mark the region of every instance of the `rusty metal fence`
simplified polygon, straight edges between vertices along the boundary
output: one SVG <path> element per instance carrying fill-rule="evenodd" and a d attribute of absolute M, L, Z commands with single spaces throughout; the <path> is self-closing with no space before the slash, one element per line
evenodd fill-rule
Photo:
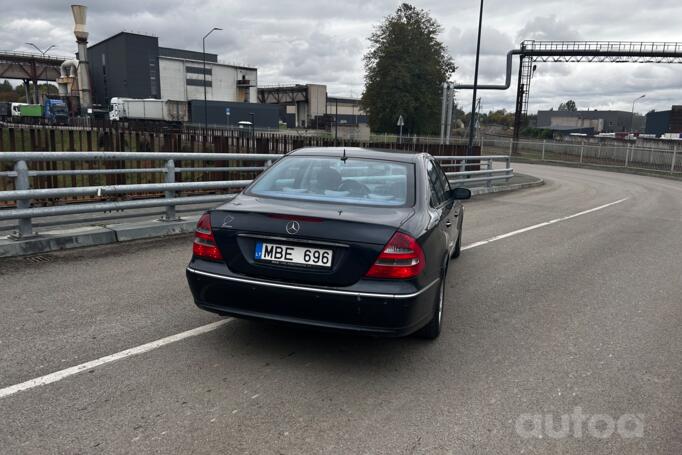
<path fill-rule="evenodd" d="M 283 154 L 301 147 L 352 146 L 420 152 L 427 152 L 433 155 L 459 156 L 468 154 L 465 145 L 442 145 L 415 140 L 400 144 L 378 140 L 362 141 L 336 139 L 311 135 L 302 135 L 235 129 L 211 129 L 189 128 L 179 131 L 157 129 L 150 131 L 120 128 L 49 127 L 30 125 L 0 124 L 0 156 L 3 152 L 97 152 L 190 153 Z M 31 187 L 37 189 L 84 186 L 138 184 L 157 182 L 164 177 L 157 168 L 159 164 L 147 159 L 131 159 L 119 162 L 83 160 L 77 173 L 74 162 L 32 161 Z M 237 180 L 253 178 L 258 169 L 251 169 L 246 162 L 239 161 L 233 162 L 218 161 L 211 163 L 221 171 L 189 171 L 178 176 L 179 181 L 194 181 L 215 180 L 220 172 L 220 179 Z M 11 163 L 0 161 L 0 191 L 14 190 L 14 181 L 5 174 L 12 171 Z M 206 165 L 199 160 L 185 159 L 177 166 L 187 168 L 200 168 Z M 93 200 L 91 196 L 75 196 L 68 198 L 70 202 Z M 98 169 L 111 169 L 110 173 L 98 173 Z M 129 172 L 130 169 L 146 170 L 143 172 Z M 480 149 L 475 149 L 473 155 L 480 154 Z M 49 200 L 36 202 L 49 204 Z"/>

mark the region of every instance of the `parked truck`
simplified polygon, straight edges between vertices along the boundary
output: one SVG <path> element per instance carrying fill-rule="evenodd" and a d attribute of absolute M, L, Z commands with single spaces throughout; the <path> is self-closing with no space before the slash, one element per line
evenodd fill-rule
<path fill-rule="evenodd" d="M 13 103 L 7 102 L 0 102 L 0 120 L 5 120 L 12 116 L 11 104 Z"/>
<path fill-rule="evenodd" d="M 45 100 L 43 108 L 43 117 L 51 124 L 66 124 L 68 121 L 68 109 L 67 105 L 63 100 L 59 99 L 53 99 L 49 98 Z"/>
<path fill-rule="evenodd" d="M 109 119 L 113 122 L 124 122 L 130 125 L 146 125 L 153 124 L 168 127 L 178 127 L 185 123 L 200 125 L 205 123 L 204 112 L 208 118 L 208 124 L 212 126 L 229 126 L 233 127 L 241 121 L 254 121 L 257 128 L 278 128 L 279 106 L 275 105 L 241 102 L 217 101 L 209 101 L 205 108 L 202 100 L 181 101 L 162 99 L 139 99 L 114 97 L 110 99 Z"/>
<path fill-rule="evenodd" d="M 182 101 L 155 99 L 138 99 L 114 97 L 110 102 L 110 108 L 109 117 L 111 121 L 144 121 L 149 122 L 178 123 L 185 122 L 189 120 L 187 103 Z"/>
<path fill-rule="evenodd" d="M 19 107 L 20 116 L 26 118 L 39 118 L 43 117 L 43 107 L 39 104 L 24 104 Z"/>
<path fill-rule="evenodd" d="M 21 115 L 21 107 L 27 105 L 27 103 L 22 103 L 15 102 L 11 103 L 11 116 L 14 117 L 20 117 Z"/>

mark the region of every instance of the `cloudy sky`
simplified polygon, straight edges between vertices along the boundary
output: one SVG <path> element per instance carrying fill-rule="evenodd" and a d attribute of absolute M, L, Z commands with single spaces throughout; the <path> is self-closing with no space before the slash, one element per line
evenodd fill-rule
<path fill-rule="evenodd" d="M 342 96 L 359 96 L 363 87 L 362 57 L 372 28 L 397 8 L 399 2 L 384 0 L 250 0 L 98 0 L 83 3 L 89 6 L 88 21 L 91 44 L 123 30 L 157 35 L 162 46 L 200 50 L 202 35 L 213 26 L 224 28 L 209 37 L 206 50 L 217 53 L 222 61 L 257 66 L 260 84 L 307 82 L 328 84 L 330 94 Z M 480 83 L 502 83 L 506 53 L 525 39 L 566 40 L 682 41 L 682 3 L 678 0 L 602 0 L 598 2 L 582 0 L 487 0 L 485 4 Z M 682 65 L 622 64 L 569 64 L 539 63 L 532 87 L 530 111 L 554 107 L 567 99 L 575 99 L 579 108 L 630 110 L 633 99 L 645 93 L 647 98 L 637 103 L 637 111 L 669 109 L 672 104 L 682 104 Z M 43 48 L 56 43 L 55 55 L 71 55 L 75 50 L 69 1 L 53 0 L 2 0 L 0 23 L 0 49 L 30 51 L 24 42 L 32 42 Z M 458 0 L 414 0 L 413 4 L 430 12 L 443 26 L 442 38 L 459 68 L 453 79 L 466 84 L 473 80 L 473 73 L 478 2 Z M 513 108 L 515 94 L 510 90 L 505 92 L 482 92 L 483 109 Z M 463 104 L 470 104 L 471 92 L 461 91 L 457 95 Z"/>

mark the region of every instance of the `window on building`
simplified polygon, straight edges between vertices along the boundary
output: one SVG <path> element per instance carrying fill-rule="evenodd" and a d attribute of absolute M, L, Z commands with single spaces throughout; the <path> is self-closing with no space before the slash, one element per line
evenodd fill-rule
<path fill-rule="evenodd" d="M 152 97 L 159 97 L 157 78 L 157 74 L 158 76 L 157 70 L 156 57 L 149 57 L 149 66 L 150 88 L 150 93 Z"/>
<path fill-rule="evenodd" d="M 194 67 L 190 66 L 186 66 L 185 71 L 186 69 L 186 73 L 191 74 L 201 74 L 212 75 L 212 68 Z"/>
<path fill-rule="evenodd" d="M 204 86 L 204 80 L 202 79 L 187 79 L 186 81 L 186 85 L 189 86 L 197 86 L 202 87 Z M 212 87 L 212 81 L 208 80 L 205 83 L 206 88 L 207 87 Z"/>

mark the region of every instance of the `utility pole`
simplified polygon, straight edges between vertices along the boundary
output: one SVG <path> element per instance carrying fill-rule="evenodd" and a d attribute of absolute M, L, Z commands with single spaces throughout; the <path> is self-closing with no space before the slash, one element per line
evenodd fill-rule
<path fill-rule="evenodd" d="M 476 122 L 475 127 L 476 135 L 479 139 L 479 144 L 481 143 L 482 139 L 481 140 L 480 127 L 480 123 L 481 105 L 482 99 L 480 96 L 477 101 Z"/>
<path fill-rule="evenodd" d="M 41 54 L 43 58 L 46 56 L 47 52 L 57 46 L 54 45 L 50 45 L 46 50 L 42 51 L 39 47 L 32 43 L 28 42 L 24 44 L 26 44 L 31 46 L 37 50 Z M 45 75 L 45 83 L 47 84 L 49 83 L 47 77 L 47 70 L 45 67 L 44 71 Z M 46 95 L 49 95 L 49 87 L 46 87 L 46 91 L 47 91 Z M 40 93 L 37 94 L 40 95 Z"/>
<path fill-rule="evenodd" d="M 645 97 L 646 95 L 644 94 L 634 100 L 633 99 L 630 127 L 630 135 L 634 135 L 634 115 L 635 103 L 639 100 Z"/>
<path fill-rule="evenodd" d="M 248 115 L 250 115 L 251 122 L 251 126 L 252 138 L 254 150 L 254 152 L 256 147 L 255 134 L 255 113 L 252 112 Z"/>
<path fill-rule="evenodd" d="M 449 82 L 442 82 L 442 106 L 441 117 L 440 140 L 440 145 L 444 144 L 446 120 L 446 114 L 447 104 L 449 89 Z"/>
<path fill-rule="evenodd" d="M 452 117 L 454 105 L 454 95 L 455 91 L 453 87 L 448 86 L 447 101 L 446 131 L 445 144 L 449 145 L 451 137 Z"/>
<path fill-rule="evenodd" d="M 204 103 L 204 127 L 205 125 L 204 133 L 204 144 L 206 141 L 206 137 L 208 133 L 207 102 L 207 85 L 206 76 L 206 57 L 205 42 L 207 37 L 214 31 L 221 31 L 221 28 L 213 27 L 202 39 L 203 68 L 203 81 Z"/>
<path fill-rule="evenodd" d="M 475 64 L 475 69 L 473 89 L 471 118 L 470 125 L 469 134 L 468 155 L 473 155 L 474 127 L 473 117 L 474 118 L 476 109 L 478 77 L 480 53 L 483 7 L 485 1 L 481 0 L 480 3 L 479 22 L 478 29 L 477 46 Z"/>
<path fill-rule="evenodd" d="M 25 99 L 26 103 L 29 103 L 29 93 L 30 79 L 24 79 L 23 82 L 25 94 Z"/>

